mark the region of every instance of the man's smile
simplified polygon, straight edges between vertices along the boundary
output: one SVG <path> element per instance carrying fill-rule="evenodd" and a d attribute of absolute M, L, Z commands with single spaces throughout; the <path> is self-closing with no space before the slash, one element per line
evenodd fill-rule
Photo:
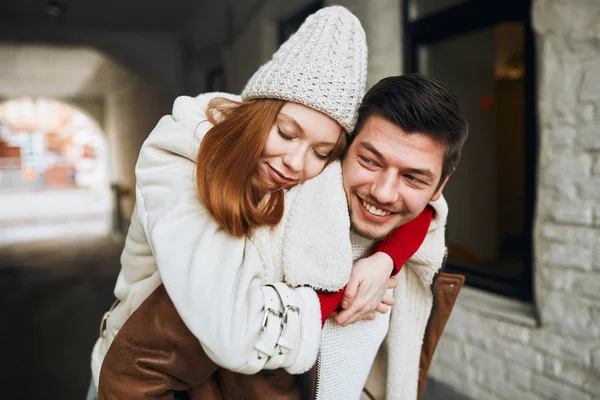
<path fill-rule="evenodd" d="M 395 213 L 391 211 L 382 209 L 375 205 L 361 198 L 360 196 L 356 195 L 358 202 L 360 206 L 361 212 L 366 218 L 374 222 L 383 223 L 390 219 Z"/>

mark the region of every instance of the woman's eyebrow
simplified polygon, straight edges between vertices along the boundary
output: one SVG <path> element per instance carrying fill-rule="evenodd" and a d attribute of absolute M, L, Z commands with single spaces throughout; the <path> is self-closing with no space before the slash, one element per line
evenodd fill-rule
<path fill-rule="evenodd" d="M 279 115 L 279 117 L 283 118 L 285 121 L 293 125 L 295 129 L 296 129 L 304 133 L 304 131 L 301 125 L 292 117 L 282 112 Z"/>
<path fill-rule="evenodd" d="M 285 120 L 284 121 L 284 122 L 289 123 L 297 130 L 303 135 L 307 135 L 306 134 L 304 130 L 300 124 L 292 117 L 282 112 L 278 116 Z M 316 146 L 333 146 L 338 142 L 324 140 L 313 144 Z"/>

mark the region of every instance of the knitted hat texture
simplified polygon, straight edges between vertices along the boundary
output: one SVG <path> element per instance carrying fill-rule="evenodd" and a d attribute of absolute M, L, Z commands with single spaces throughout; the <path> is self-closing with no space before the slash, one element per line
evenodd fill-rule
<path fill-rule="evenodd" d="M 241 95 L 243 101 L 264 98 L 272 98 L 296 102 L 321 111 L 340 123 L 351 134 L 357 118 L 357 111 L 365 91 L 367 67 L 367 46 L 365 33 L 359 21 L 352 13 L 342 6 L 331 6 L 322 9 L 308 17 L 298 30 L 279 48 L 270 61 L 265 64 L 251 77 Z"/>

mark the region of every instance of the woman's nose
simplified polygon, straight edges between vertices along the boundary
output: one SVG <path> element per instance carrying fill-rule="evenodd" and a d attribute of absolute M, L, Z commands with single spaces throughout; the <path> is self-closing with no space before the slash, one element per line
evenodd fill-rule
<path fill-rule="evenodd" d="M 301 172 L 303 168 L 304 164 L 304 160 L 305 150 L 297 150 L 287 153 L 283 158 L 283 162 L 285 166 L 294 172 Z"/>

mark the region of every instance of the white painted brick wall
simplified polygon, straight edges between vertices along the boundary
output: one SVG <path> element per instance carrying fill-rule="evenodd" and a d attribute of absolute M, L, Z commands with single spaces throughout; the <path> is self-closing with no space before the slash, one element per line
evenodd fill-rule
<path fill-rule="evenodd" d="M 534 377 L 534 391 L 538 392 L 544 395 L 546 398 L 550 399 L 589 400 L 593 399 L 590 394 L 585 394 L 580 391 L 567 386 L 549 377 L 539 375 Z"/>
<path fill-rule="evenodd" d="M 533 384 L 533 373 L 531 369 L 514 364 L 508 368 L 508 382 L 516 388 L 519 388 L 522 392 L 527 392 L 531 391 Z"/>
<path fill-rule="evenodd" d="M 547 162 L 546 167 L 542 172 L 544 176 L 550 179 L 557 177 L 571 176 L 578 177 L 591 175 L 590 174 L 592 163 L 592 156 L 589 154 L 564 154 L 556 153 L 558 154 L 553 154 Z"/>
<path fill-rule="evenodd" d="M 541 257 L 541 261 L 552 265 L 576 268 L 584 270 L 590 270 L 592 265 L 592 260 L 595 250 L 585 245 L 566 243 L 548 243 L 543 246 Z"/>
<path fill-rule="evenodd" d="M 540 400 L 544 399 L 585 400 L 600 399 L 600 22 L 600 0 L 534 0 L 534 24 L 537 42 L 539 131 L 540 139 L 538 198 L 534 231 L 536 308 L 540 318 L 538 327 L 523 326 L 506 321 L 501 314 L 485 312 L 469 303 L 473 297 L 461 296 L 450 319 L 430 370 L 431 376 L 473 399 L 518 400 Z"/>
<path fill-rule="evenodd" d="M 595 226 L 600 227 L 600 205 L 595 205 L 594 208 L 594 224 Z"/>
<path fill-rule="evenodd" d="M 593 167 L 592 173 L 595 175 L 600 175 L 600 157 L 597 157 L 597 158 Z"/>
<path fill-rule="evenodd" d="M 578 130 L 576 138 L 576 143 L 586 150 L 600 150 L 600 124 L 596 123 L 583 126 Z"/>
<path fill-rule="evenodd" d="M 600 345 L 596 345 L 598 346 L 595 348 L 591 354 L 591 359 L 592 371 L 598 376 L 600 376 Z"/>
<path fill-rule="evenodd" d="M 514 387 L 510 384 L 507 384 L 502 393 L 500 398 L 507 400 L 540 400 L 544 397 L 540 397 L 540 395 L 532 392 L 531 390 L 523 390 L 519 388 Z"/>

